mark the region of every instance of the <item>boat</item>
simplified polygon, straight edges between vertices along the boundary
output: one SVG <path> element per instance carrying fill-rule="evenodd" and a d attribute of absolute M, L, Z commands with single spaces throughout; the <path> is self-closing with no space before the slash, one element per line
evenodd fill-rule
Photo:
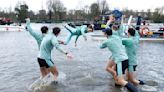
<path fill-rule="evenodd" d="M 23 26 L 11 25 L 0 25 L 0 31 L 24 31 L 25 29 L 25 27 Z"/>
<path fill-rule="evenodd" d="M 162 36 L 157 38 L 155 37 L 142 37 L 141 36 L 140 41 L 146 41 L 159 42 L 164 42 L 164 36 Z M 103 41 L 107 39 L 103 34 L 92 34 L 91 37 L 92 40 L 97 41 Z"/>

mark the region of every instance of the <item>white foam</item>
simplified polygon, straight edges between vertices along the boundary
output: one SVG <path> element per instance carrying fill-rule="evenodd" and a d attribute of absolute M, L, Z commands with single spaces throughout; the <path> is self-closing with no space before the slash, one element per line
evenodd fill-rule
<path fill-rule="evenodd" d="M 144 85 L 143 86 L 141 89 L 141 91 L 148 92 L 157 92 L 157 88 L 152 86 Z"/>
<path fill-rule="evenodd" d="M 49 88 L 52 81 L 54 81 L 53 76 L 53 75 L 54 74 L 50 73 L 42 79 L 40 79 L 40 78 L 33 82 L 28 88 L 29 91 L 32 91 L 36 92 L 41 91 L 41 92 Z M 59 75 L 57 81 L 60 82 L 67 80 L 66 79 L 66 74 L 62 72 L 59 72 Z"/>

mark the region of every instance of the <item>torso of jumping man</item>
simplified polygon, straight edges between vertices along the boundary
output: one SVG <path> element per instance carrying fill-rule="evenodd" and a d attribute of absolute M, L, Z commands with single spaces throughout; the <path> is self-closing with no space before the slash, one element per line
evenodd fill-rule
<path fill-rule="evenodd" d="M 76 27 L 76 31 L 72 33 L 75 35 L 78 35 L 79 36 L 84 34 L 87 33 L 87 26 L 85 25 L 83 25 L 79 27 Z"/>
<path fill-rule="evenodd" d="M 129 65 L 137 65 L 137 61 L 135 60 L 137 60 L 137 56 L 135 55 L 137 55 L 137 51 L 139 44 L 139 37 L 140 39 L 138 32 L 136 31 L 135 33 L 137 34 L 135 36 L 131 36 L 128 38 L 123 38 L 122 41 L 123 45 L 125 45 L 126 50 L 129 60 Z"/>
<path fill-rule="evenodd" d="M 106 39 L 100 47 L 101 48 L 106 48 L 106 47 L 112 52 L 112 56 L 115 61 L 115 63 L 117 63 L 128 59 L 128 57 L 126 53 L 125 48 L 122 44 L 122 39 L 121 41 L 120 37 L 113 35 L 111 36 L 109 36 L 107 40 Z"/>

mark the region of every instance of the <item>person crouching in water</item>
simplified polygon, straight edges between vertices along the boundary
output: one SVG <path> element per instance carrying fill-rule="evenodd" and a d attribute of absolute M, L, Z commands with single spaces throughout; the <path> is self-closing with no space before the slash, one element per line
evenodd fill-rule
<path fill-rule="evenodd" d="M 137 58 L 137 54 L 136 56 L 138 45 L 139 47 L 139 41 L 140 37 L 138 31 L 132 28 L 129 28 L 128 31 L 128 38 L 124 38 L 122 41 L 123 45 L 125 45 L 127 55 L 128 55 L 129 60 L 129 64 L 127 76 L 129 81 L 136 85 L 140 85 L 138 84 L 143 85 L 145 84 L 143 81 L 135 79 L 134 73 L 136 70 L 137 64 L 137 60 L 136 62 Z"/>
<path fill-rule="evenodd" d="M 44 65 L 44 67 L 45 65 L 54 76 L 54 80 L 55 81 L 51 82 L 56 84 L 57 83 L 58 71 L 57 67 L 55 66 L 51 58 L 51 53 L 53 49 L 54 46 L 58 51 L 59 51 L 65 55 L 68 56 L 66 57 L 71 59 L 72 57 L 72 55 L 65 51 L 60 45 L 57 39 L 57 37 L 60 33 L 61 29 L 60 31 L 60 28 L 56 27 L 54 29 L 53 27 L 53 32 L 48 34 L 43 38 L 40 48 L 40 52 L 39 55 L 40 53 L 40 58 L 41 58 Z"/>
<path fill-rule="evenodd" d="M 131 83 L 126 81 L 123 76 L 125 74 L 125 70 L 128 69 L 128 57 L 126 53 L 125 48 L 122 44 L 122 39 L 121 41 L 120 37 L 112 35 L 112 30 L 110 29 L 107 29 L 103 30 L 104 34 L 108 39 L 104 41 L 102 45 L 99 47 L 102 49 L 107 47 L 112 53 L 113 58 L 116 65 L 116 68 L 117 80 L 116 80 L 118 84 L 125 87 L 131 92 L 138 92 L 138 89 Z"/>
<path fill-rule="evenodd" d="M 83 25 L 79 27 L 74 28 L 68 25 L 63 26 L 70 32 L 70 34 L 65 43 L 66 46 L 70 41 L 73 36 L 76 36 L 75 43 L 75 48 L 77 46 L 77 42 L 78 38 L 82 35 L 84 38 L 86 42 L 87 38 L 85 34 L 89 32 L 93 32 L 93 28 L 92 25 L 89 25 L 87 28 L 87 25 Z"/>

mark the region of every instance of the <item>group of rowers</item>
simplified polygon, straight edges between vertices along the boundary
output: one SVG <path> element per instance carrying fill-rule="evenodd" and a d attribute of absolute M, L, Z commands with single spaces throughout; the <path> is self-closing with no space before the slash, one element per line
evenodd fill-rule
<path fill-rule="evenodd" d="M 139 92 L 136 86 L 137 85 L 144 85 L 145 83 L 141 80 L 136 79 L 134 74 L 136 70 L 137 64 L 137 50 L 139 43 L 140 36 L 138 32 L 133 26 L 129 25 L 123 25 L 123 20 L 124 16 L 123 15 L 120 23 L 116 22 L 115 16 L 111 15 L 108 20 L 106 26 L 106 28 L 102 30 L 104 36 L 108 38 L 104 41 L 100 47 L 101 49 L 108 48 L 111 52 L 112 54 L 109 59 L 107 63 L 106 70 L 110 73 L 111 73 L 115 82 L 115 86 L 121 86 L 125 87 L 131 92 Z M 80 36 L 83 36 L 87 42 L 87 38 L 86 33 L 91 32 L 93 32 L 93 26 L 91 25 L 86 26 L 86 25 L 72 27 L 72 26 L 68 24 L 64 26 L 69 32 L 69 36 L 66 41 L 62 41 L 57 39 L 61 31 L 62 30 L 58 27 L 54 27 L 51 32 L 49 30 L 47 26 L 45 26 L 41 27 L 41 32 L 35 31 L 31 28 L 30 21 L 29 17 L 26 20 L 26 27 L 30 34 L 34 37 L 37 42 L 39 50 L 38 58 L 38 62 L 40 67 L 41 75 L 41 79 L 51 72 L 53 75 L 54 80 L 51 84 L 57 84 L 58 74 L 58 70 L 51 57 L 51 53 L 54 47 L 62 53 L 66 55 L 68 59 L 72 59 L 73 58 L 72 54 L 68 52 L 61 47 L 61 45 L 68 45 L 70 41 L 73 36 L 76 36 L 75 42 L 75 46 L 77 46 L 77 41 Z M 124 77 L 125 73 L 128 80 L 127 81 Z M 126 29 L 127 32 L 126 35 L 124 34 Z"/>

